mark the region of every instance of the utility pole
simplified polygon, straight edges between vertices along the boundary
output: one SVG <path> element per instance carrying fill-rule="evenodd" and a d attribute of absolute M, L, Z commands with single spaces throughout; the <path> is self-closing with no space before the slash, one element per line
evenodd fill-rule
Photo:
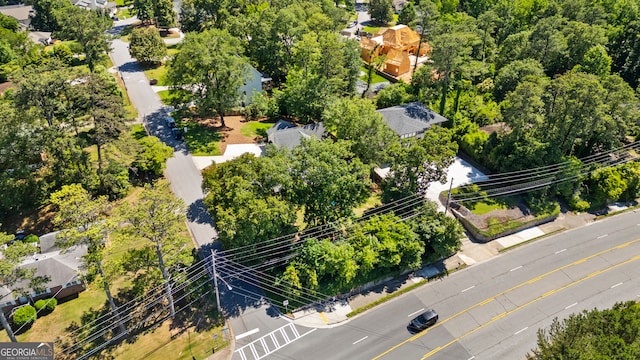
<path fill-rule="evenodd" d="M 214 290 L 216 298 L 216 302 L 219 313 L 221 313 L 221 307 L 219 293 L 217 283 L 216 261 L 215 257 L 216 255 L 216 251 L 218 250 L 212 250 L 212 268 L 214 284 Z"/>
<path fill-rule="evenodd" d="M 452 176 L 452 178 L 450 184 L 449 190 L 448 192 L 446 204 L 445 210 L 445 214 L 446 216 L 449 207 L 451 196 L 452 187 L 453 181 L 454 180 Z"/>

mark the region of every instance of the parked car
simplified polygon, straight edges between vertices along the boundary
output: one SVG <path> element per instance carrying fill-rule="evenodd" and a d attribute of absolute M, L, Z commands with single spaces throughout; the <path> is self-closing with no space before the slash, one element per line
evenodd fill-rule
<path fill-rule="evenodd" d="M 435 310 L 431 309 L 419 315 L 410 321 L 408 328 L 412 331 L 419 332 L 424 330 L 431 326 L 432 326 L 436 323 L 438 319 L 438 315 Z"/>
<path fill-rule="evenodd" d="M 157 85 L 158 81 L 157 79 L 151 79 L 150 81 L 150 85 Z"/>
<path fill-rule="evenodd" d="M 352 28 L 356 26 L 357 25 L 357 21 L 353 21 L 349 23 L 347 27 L 350 28 Z"/>
<path fill-rule="evenodd" d="M 171 116 L 167 116 L 165 119 L 166 123 L 169 128 L 176 128 L 177 126 L 175 121 Z"/>
<path fill-rule="evenodd" d="M 174 127 L 174 128 L 171 129 L 172 134 L 175 140 L 183 140 L 183 136 L 180 130 Z"/>

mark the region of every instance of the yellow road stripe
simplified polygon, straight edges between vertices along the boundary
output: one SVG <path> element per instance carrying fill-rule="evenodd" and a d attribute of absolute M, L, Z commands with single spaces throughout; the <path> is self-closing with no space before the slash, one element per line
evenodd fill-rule
<path fill-rule="evenodd" d="M 327 324 L 329 323 L 327 322 L 329 322 L 327 318 L 323 312 L 319 312 L 319 314 L 322 320 Z"/>
<path fill-rule="evenodd" d="M 527 306 L 543 299 L 555 293 L 568 288 L 579 283 L 610 270 L 637 260 L 640 259 L 640 256 L 636 256 L 623 262 L 612 266 L 604 270 L 600 270 L 592 273 L 584 277 L 555 290 L 546 293 L 520 306 L 496 316 L 486 323 L 452 340 L 446 344 L 438 347 L 432 350 L 421 358 L 423 360 L 435 354 L 441 350 L 447 347 L 465 337 L 491 324 L 499 319 L 504 317 Z"/>
<path fill-rule="evenodd" d="M 616 246 L 603 250 L 591 255 L 555 269 L 526 281 L 486 299 L 479 303 L 473 305 L 436 324 L 429 329 L 419 333 L 400 343 L 395 345 L 384 352 L 371 359 L 373 360 L 377 360 L 396 349 L 425 335 L 432 329 L 442 325 L 455 318 L 476 308 L 484 305 L 496 299 L 496 298 L 515 290 L 526 285 L 532 284 L 548 276 L 572 266 L 580 264 L 586 261 L 614 250 L 620 249 L 626 247 L 635 243 L 640 242 L 640 238 L 638 238 Z"/>

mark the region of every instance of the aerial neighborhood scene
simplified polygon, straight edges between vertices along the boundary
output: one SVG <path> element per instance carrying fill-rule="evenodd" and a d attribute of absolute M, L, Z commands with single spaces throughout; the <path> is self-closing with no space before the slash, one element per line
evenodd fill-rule
<path fill-rule="evenodd" d="M 31 349 L 40 356 L 19 359 L 208 359 L 212 360 L 495 359 L 640 359 L 640 21 L 640 0 L 80 0 L 0 0 L 0 360 Z"/>

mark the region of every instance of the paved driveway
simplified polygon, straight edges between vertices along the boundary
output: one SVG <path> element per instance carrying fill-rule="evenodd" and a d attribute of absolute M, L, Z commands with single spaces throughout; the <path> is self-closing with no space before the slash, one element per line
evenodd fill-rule
<path fill-rule="evenodd" d="M 148 132 L 152 135 L 156 136 L 174 149 L 174 156 L 168 160 L 165 175 L 170 182 L 172 191 L 185 202 L 187 209 L 188 228 L 197 246 L 201 247 L 205 245 L 218 247 L 219 243 L 214 241 L 217 237 L 212 218 L 208 213 L 203 203 L 202 178 L 192 159 L 184 143 L 174 140 L 165 124 L 164 119 L 166 108 L 150 85 L 148 80 L 137 62 L 129 55 L 128 44 L 118 39 L 112 40 L 110 56 L 124 83 L 130 99 L 138 112 L 138 120 L 143 122 Z M 128 24 L 135 22 L 135 18 L 116 22 L 112 33 L 118 32 Z"/>
<path fill-rule="evenodd" d="M 447 181 L 444 185 L 438 182 L 431 183 L 427 191 L 426 197 L 431 200 L 435 201 L 438 205 L 439 210 L 444 211 L 445 207 L 441 203 L 438 198 L 440 193 L 449 189 L 452 179 L 454 188 L 462 185 L 476 182 L 486 180 L 487 176 L 464 160 L 456 156 L 454 163 L 448 168 L 447 175 Z"/>

